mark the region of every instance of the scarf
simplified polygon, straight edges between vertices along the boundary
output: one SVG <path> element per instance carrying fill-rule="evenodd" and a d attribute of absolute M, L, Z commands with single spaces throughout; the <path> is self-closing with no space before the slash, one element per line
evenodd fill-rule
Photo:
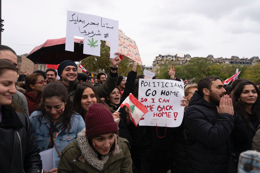
<path fill-rule="evenodd" d="M 53 145 L 53 140 L 51 140 L 51 139 L 55 139 L 56 137 L 56 135 L 62 127 L 63 123 L 63 119 L 65 118 L 61 118 L 55 125 L 53 121 L 53 120 L 49 114 L 45 113 L 44 116 L 44 117 L 46 120 L 50 125 L 49 131 L 50 137 L 51 138 L 48 146 L 48 148 L 53 148 L 54 144 Z"/>
<path fill-rule="evenodd" d="M 80 149 L 83 156 L 87 162 L 99 171 L 103 170 L 103 169 L 109 158 L 111 154 L 112 153 L 110 153 L 106 155 L 101 157 L 101 161 L 98 157 L 98 154 L 90 145 L 86 136 L 86 129 L 84 128 L 79 134 L 78 132 L 77 142 L 78 140 L 78 145 Z M 113 155 L 117 154 L 120 152 L 119 147 L 117 143 L 117 137 L 115 134 L 115 148 L 112 152 Z"/>
<path fill-rule="evenodd" d="M 23 127 L 23 125 L 20 119 L 16 113 L 11 106 L 1 106 L 1 116 L 0 127 L 4 128 L 8 128 L 19 129 Z"/>

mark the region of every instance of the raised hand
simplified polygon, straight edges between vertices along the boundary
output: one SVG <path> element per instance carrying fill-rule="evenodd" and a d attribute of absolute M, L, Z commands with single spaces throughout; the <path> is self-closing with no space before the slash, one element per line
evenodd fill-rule
<path fill-rule="evenodd" d="M 111 67 L 116 68 L 117 68 L 121 60 L 119 57 L 120 56 L 120 52 L 119 54 L 118 52 L 114 54 L 118 55 L 114 58 L 110 58 L 110 63 Z"/>
<path fill-rule="evenodd" d="M 120 121 L 120 113 L 116 111 L 117 112 L 115 112 L 112 114 L 114 119 L 118 125 Z"/>
<path fill-rule="evenodd" d="M 223 113 L 227 113 L 233 116 L 234 114 L 234 110 L 232 102 L 232 99 L 228 96 L 230 95 L 223 95 L 225 96 L 221 97 L 219 105 L 219 107 L 217 107 L 217 108 L 219 114 Z"/>
<path fill-rule="evenodd" d="M 171 69 L 167 71 L 169 72 L 168 73 L 171 79 L 175 79 L 175 69 L 173 65 L 171 65 Z"/>
<path fill-rule="evenodd" d="M 136 72 L 137 64 L 137 62 L 135 60 L 133 63 L 132 71 Z"/>

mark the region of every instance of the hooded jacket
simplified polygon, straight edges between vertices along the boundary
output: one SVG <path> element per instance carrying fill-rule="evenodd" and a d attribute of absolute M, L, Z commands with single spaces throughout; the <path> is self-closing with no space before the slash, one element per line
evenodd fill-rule
<path fill-rule="evenodd" d="M 118 173 L 132 173 L 132 161 L 130 152 L 128 146 L 128 140 L 115 136 L 115 144 L 116 142 L 115 149 L 108 155 L 104 156 L 100 159 L 98 159 L 98 155 L 89 144 L 86 136 L 85 129 L 77 135 L 79 136 L 61 152 L 61 157 L 58 169 L 58 173 L 73 173 L 71 172 L 80 173 L 91 173 L 106 172 L 111 173 L 109 172 Z"/>
<path fill-rule="evenodd" d="M 246 141 L 247 143 L 247 134 L 241 119 L 236 113 L 233 117 L 231 114 L 223 113 L 219 114 L 216 107 L 215 103 L 210 103 L 204 100 L 196 91 L 190 102 L 188 107 L 185 112 L 185 117 L 184 121 L 185 131 L 187 138 L 187 143 L 188 147 L 187 151 L 188 157 L 188 173 L 223 173 L 227 172 L 228 155 L 229 151 L 233 151 L 234 141 L 235 143 L 239 142 L 242 143 Z M 231 145 L 228 149 L 228 139 Z"/>

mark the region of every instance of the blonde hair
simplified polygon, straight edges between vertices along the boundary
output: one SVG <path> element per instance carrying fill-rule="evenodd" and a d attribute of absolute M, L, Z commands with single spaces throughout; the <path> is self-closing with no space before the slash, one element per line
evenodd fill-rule
<path fill-rule="evenodd" d="M 186 97 L 189 93 L 189 90 L 192 88 L 198 88 L 197 84 L 190 84 L 186 85 L 184 91 Z"/>

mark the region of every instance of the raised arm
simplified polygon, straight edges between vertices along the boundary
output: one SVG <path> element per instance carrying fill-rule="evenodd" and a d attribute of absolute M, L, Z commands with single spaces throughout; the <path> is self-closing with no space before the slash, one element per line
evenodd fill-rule
<path fill-rule="evenodd" d="M 117 53 L 117 57 L 113 59 L 111 57 L 110 60 L 110 73 L 109 73 L 105 82 L 97 87 L 97 91 L 100 98 L 106 97 L 108 95 L 112 92 L 117 85 L 118 75 L 117 71 L 118 67 L 119 64 L 121 60 L 120 61 L 119 55 L 121 54 Z"/>
<path fill-rule="evenodd" d="M 134 92 L 135 82 L 136 77 L 137 73 L 136 70 L 137 66 L 137 62 L 134 62 L 133 65 L 132 69 L 128 74 L 127 79 L 127 83 L 126 81 L 124 92 L 121 98 L 121 102 L 125 101 L 124 100 L 129 94 Z"/>

